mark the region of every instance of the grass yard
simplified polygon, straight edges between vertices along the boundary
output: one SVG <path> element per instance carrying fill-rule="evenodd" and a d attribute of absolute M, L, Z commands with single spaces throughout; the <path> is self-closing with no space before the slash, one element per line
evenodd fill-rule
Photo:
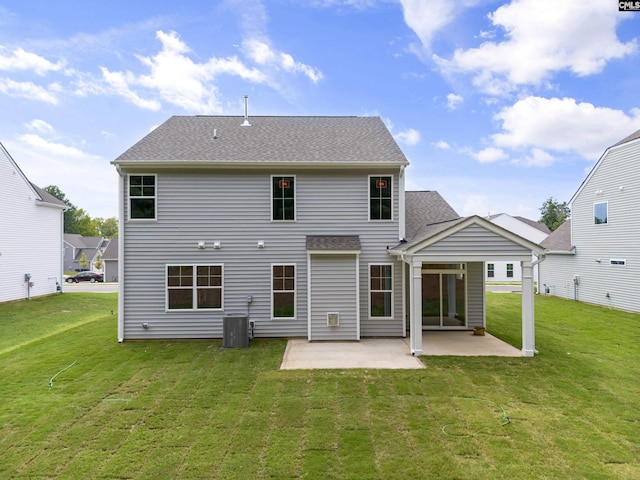
<path fill-rule="evenodd" d="M 51 297 L 0 304 L 0 478 L 122 479 L 137 478 L 298 479 L 640 479 L 640 316 L 549 297 L 536 297 L 538 355 L 534 358 L 424 357 L 427 369 L 398 371 L 370 370 L 278 371 L 286 340 L 258 340 L 248 349 L 220 349 L 221 341 L 116 343 L 116 294 L 67 293 Z M 488 331 L 520 347 L 520 297 L 515 294 L 488 294 Z"/>

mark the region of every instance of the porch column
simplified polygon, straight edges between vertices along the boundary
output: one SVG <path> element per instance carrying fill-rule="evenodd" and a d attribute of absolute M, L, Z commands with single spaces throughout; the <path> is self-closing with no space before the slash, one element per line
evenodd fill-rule
<path fill-rule="evenodd" d="M 521 261 L 522 275 L 522 351 L 525 357 L 533 357 L 535 353 L 534 309 L 533 278 L 533 269 L 531 261 Z"/>
<path fill-rule="evenodd" d="M 410 289 L 410 343 L 412 355 L 417 356 L 423 354 L 422 343 L 422 263 L 413 261 L 411 264 Z"/>

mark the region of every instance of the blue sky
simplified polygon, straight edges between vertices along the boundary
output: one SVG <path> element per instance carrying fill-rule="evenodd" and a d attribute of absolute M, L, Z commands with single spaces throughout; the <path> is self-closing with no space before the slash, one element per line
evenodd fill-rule
<path fill-rule="evenodd" d="M 171 115 L 243 114 L 243 95 L 248 94 L 250 115 L 380 115 L 411 162 L 407 175 L 407 189 L 438 190 L 461 215 L 505 212 L 538 220 L 540 206 L 549 196 L 567 202 L 605 149 L 640 128 L 640 12 L 619 12 L 617 0 L 342 0 L 102 1 L 0 0 L 0 140 L 32 182 L 40 186 L 57 184 L 70 200 L 94 217 L 117 216 L 117 174 L 110 162 Z"/>

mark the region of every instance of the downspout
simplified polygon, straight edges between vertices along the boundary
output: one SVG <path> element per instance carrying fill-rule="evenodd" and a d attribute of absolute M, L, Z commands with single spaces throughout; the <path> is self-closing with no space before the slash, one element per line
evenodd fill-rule
<path fill-rule="evenodd" d="M 124 175 L 119 165 L 116 165 L 116 169 L 119 175 L 119 214 L 118 237 L 118 317 L 117 330 L 118 342 L 122 343 L 124 340 L 124 300 L 125 294 L 124 289 L 125 285 L 124 270 L 124 258 L 125 254 L 124 243 L 125 230 L 124 211 Z"/>
<path fill-rule="evenodd" d="M 538 257 L 537 255 L 538 259 L 532 262 L 532 268 L 538 267 L 538 265 L 546 260 L 546 253 L 542 252 Z M 540 294 L 540 272 L 538 268 L 538 282 L 537 293 Z"/>
<path fill-rule="evenodd" d="M 403 164 L 400 168 L 399 179 L 398 208 L 399 206 L 399 241 L 404 241 L 405 237 L 405 217 L 406 219 L 405 210 L 405 167 Z"/>

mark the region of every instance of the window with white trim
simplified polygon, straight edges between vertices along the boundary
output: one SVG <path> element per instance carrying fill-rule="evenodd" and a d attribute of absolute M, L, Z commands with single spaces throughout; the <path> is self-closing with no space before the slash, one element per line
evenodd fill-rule
<path fill-rule="evenodd" d="M 594 224 L 608 224 L 608 202 L 594 203 Z"/>
<path fill-rule="evenodd" d="M 390 264 L 371 264 L 369 267 L 369 304 L 370 302 L 369 313 L 370 317 L 392 318 L 393 314 L 393 266 Z"/>
<path fill-rule="evenodd" d="M 167 265 L 166 289 L 166 310 L 221 310 L 223 306 L 223 265 Z"/>
<path fill-rule="evenodd" d="M 129 219 L 138 220 L 138 219 L 147 220 L 152 220 L 156 219 L 156 175 L 129 175 L 128 179 L 129 197 Z"/>
<path fill-rule="evenodd" d="M 295 221 L 295 176 L 271 176 L 271 183 L 272 209 L 272 221 Z"/>
<path fill-rule="evenodd" d="M 514 267 L 512 263 L 508 263 L 507 265 L 506 263 L 506 274 L 507 278 L 513 278 L 514 274 Z"/>
<path fill-rule="evenodd" d="M 295 318 L 296 312 L 296 283 L 295 274 L 296 266 L 292 264 L 285 265 L 272 265 L 272 318 Z"/>
<path fill-rule="evenodd" d="M 369 220 L 391 220 L 393 207 L 392 202 L 392 176 L 369 176 Z"/>
<path fill-rule="evenodd" d="M 490 278 L 494 278 L 495 276 L 495 266 L 493 263 L 489 263 L 488 265 L 487 263 L 487 277 Z"/>

